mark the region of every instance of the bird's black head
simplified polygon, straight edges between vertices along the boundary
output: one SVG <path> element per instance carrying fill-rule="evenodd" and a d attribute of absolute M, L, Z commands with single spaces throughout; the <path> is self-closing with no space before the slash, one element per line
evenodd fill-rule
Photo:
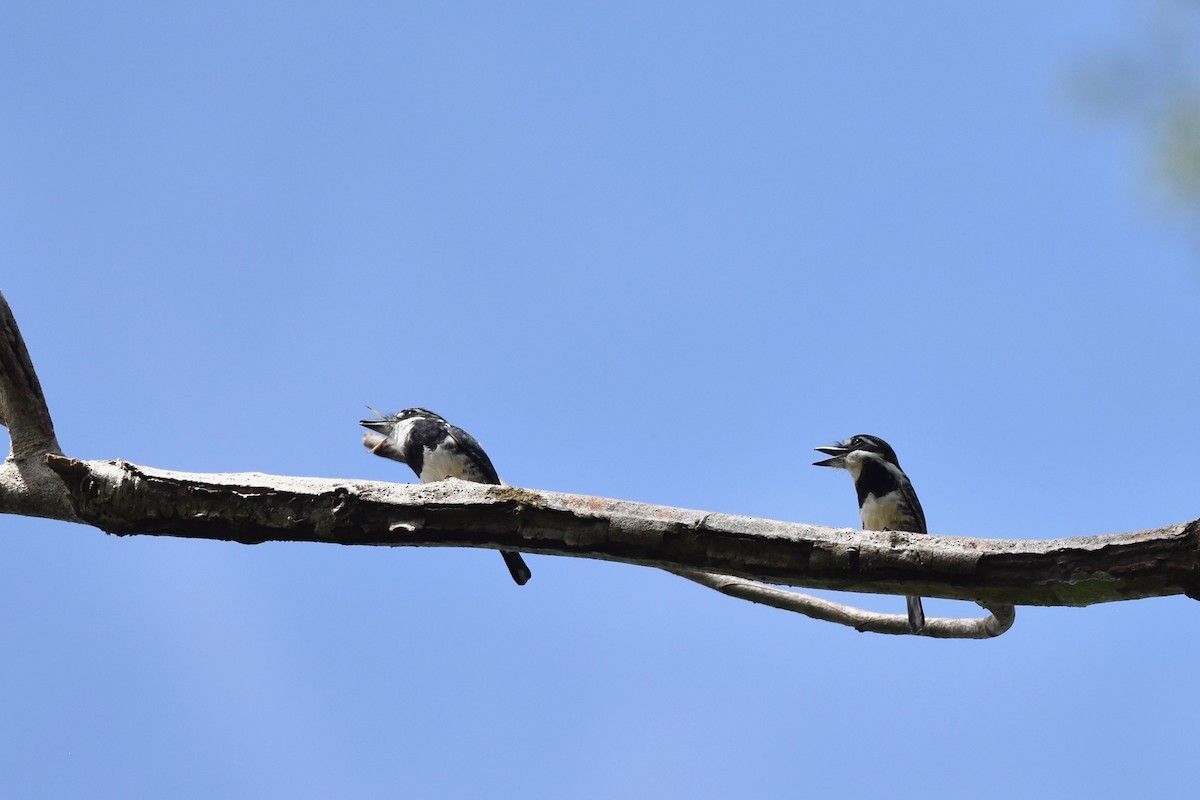
<path fill-rule="evenodd" d="M 815 462 L 814 465 L 836 468 L 846 468 L 846 458 L 854 453 L 877 455 L 886 461 L 899 468 L 898 459 L 892 447 L 884 440 L 875 436 L 863 434 L 859 434 L 831 446 L 820 447 L 814 448 L 819 452 L 832 456 L 831 458 Z"/>

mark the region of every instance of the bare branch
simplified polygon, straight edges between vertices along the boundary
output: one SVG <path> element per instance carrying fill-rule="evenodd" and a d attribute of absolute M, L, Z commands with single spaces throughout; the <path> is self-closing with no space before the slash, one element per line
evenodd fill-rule
<path fill-rule="evenodd" d="M 782 585 L 900 595 L 909 594 L 976 601 L 991 605 L 1085 606 L 1096 603 L 1182 593 L 1196 598 L 1200 568 L 1200 521 L 1135 533 L 1038 541 L 978 539 L 839 529 L 664 507 L 608 499 L 454 481 L 414 485 L 245 474 L 205 474 L 170 472 L 119 462 L 87 462 L 51 455 L 48 464 L 62 477 L 80 519 L 112 533 L 168 535 L 255 543 L 267 541 L 318 541 L 344 544 L 475 547 L 622 561 L 679 572 L 699 571 Z M 887 628 L 886 621 L 863 617 L 868 629 Z"/>
<path fill-rule="evenodd" d="M 908 633 L 906 616 L 872 612 L 780 589 L 763 583 L 863 592 L 975 600 L 991 613 L 982 619 L 929 619 L 923 635 L 939 638 L 985 638 L 1000 635 L 1013 625 L 1015 604 L 1082 606 L 1102 602 L 1177 594 L 1200 597 L 1200 520 L 1137 533 L 1042 541 L 989 540 L 839 529 L 458 481 L 411 485 L 250 474 L 203 474 L 172 472 L 115 461 L 85 462 L 61 456 L 44 396 L 11 310 L 0 293 L 0 422 L 9 426 L 12 445 L 9 458 L 0 467 L 0 512 L 89 523 L 110 533 L 164 535 L 243 542 L 306 541 L 361 545 L 472 547 L 612 560 L 660 568 L 728 595 L 877 633 Z M 374 450 L 391 446 L 383 437 L 368 432 L 363 443 Z"/>
<path fill-rule="evenodd" d="M 919 634 L 912 634 L 907 614 L 890 614 L 875 612 L 738 578 L 710 573 L 690 571 L 672 571 L 677 575 L 733 597 L 801 614 L 820 620 L 853 627 L 857 631 L 901 635 L 918 635 L 936 638 L 960 638 L 983 639 L 1001 635 L 1010 628 L 1015 620 L 1015 608 L 1011 605 L 984 606 L 990 615 L 982 618 L 927 618 L 925 628 Z"/>
<path fill-rule="evenodd" d="M 18 461 L 36 457 L 39 461 L 48 452 L 61 453 L 55 436 L 52 421 L 41 387 L 18 326 L 6 300 L 0 292 L 0 424 L 4 424 L 9 430 L 11 441 L 10 457 Z"/>
<path fill-rule="evenodd" d="M 0 292 L 0 423 L 8 427 L 10 438 L 10 454 L 0 468 L 0 512 L 76 521 L 71 505 L 58 477 L 47 468 L 44 458 L 47 454 L 60 452 L 49 411 L 41 387 L 18 326 L 6 300 Z"/>

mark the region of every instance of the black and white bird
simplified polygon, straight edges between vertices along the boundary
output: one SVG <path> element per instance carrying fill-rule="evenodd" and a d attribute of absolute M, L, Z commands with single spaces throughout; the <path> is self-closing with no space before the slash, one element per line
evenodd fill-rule
<path fill-rule="evenodd" d="M 423 484 L 452 477 L 467 481 L 498 485 L 503 484 L 487 454 L 476 439 L 459 427 L 452 425 L 439 415 L 421 408 L 409 408 L 392 415 L 380 415 L 379 419 L 360 420 L 360 425 L 383 436 L 364 435 L 364 442 L 375 454 L 405 463 L 414 471 Z M 519 585 L 524 585 L 532 575 L 519 552 L 501 551 L 502 555 L 513 579 Z"/>
<path fill-rule="evenodd" d="M 859 434 L 835 445 L 814 448 L 832 458 L 814 462 L 816 466 L 844 469 L 850 473 L 856 488 L 862 525 L 864 530 L 927 533 L 924 513 L 910 480 L 901 468 L 894 449 L 880 437 Z M 918 633 L 925 627 L 925 620 L 921 598 L 916 596 L 907 596 L 907 606 L 910 631 Z"/>

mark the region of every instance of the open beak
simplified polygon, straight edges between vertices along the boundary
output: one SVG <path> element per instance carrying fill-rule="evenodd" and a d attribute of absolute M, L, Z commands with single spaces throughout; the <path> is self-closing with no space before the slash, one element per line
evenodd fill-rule
<path fill-rule="evenodd" d="M 360 425 L 374 431 L 387 436 L 392 430 L 393 420 L 374 408 L 368 405 L 367 408 L 377 415 L 378 419 L 361 420 Z"/>
<path fill-rule="evenodd" d="M 845 468 L 845 456 L 850 452 L 849 448 L 839 444 L 837 445 L 818 447 L 814 449 L 818 452 L 832 456 L 831 458 L 818 461 L 812 465 L 835 468 Z"/>
<path fill-rule="evenodd" d="M 360 425 L 368 429 L 386 436 L 391 430 L 394 423 L 388 419 L 369 419 L 365 420 L 360 420 Z"/>

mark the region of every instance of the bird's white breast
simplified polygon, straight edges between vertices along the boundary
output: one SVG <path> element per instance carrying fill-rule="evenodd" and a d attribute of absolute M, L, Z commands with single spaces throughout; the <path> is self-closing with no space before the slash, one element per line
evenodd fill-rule
<path fill-rule="evenodd" d="M 860 507 L 860 517 L 865 530 L 907 530 L 907 525 L 911 522 L 903 512 L 903 499 L 898 491 L 893 491 L 882 497 L 867 496 Z"/>
<path fill-rule="evenodd" d="M 420 480 L 424 483 L 441 480 L 451 477 L 472 481 L 478 481 L 482 477 L 469 461 L 458 455 L 448 452 L 447 448 L 442 447 L 432 450 L 426 446 L 424 450 L 424 458 L 420 475 Z"/>

